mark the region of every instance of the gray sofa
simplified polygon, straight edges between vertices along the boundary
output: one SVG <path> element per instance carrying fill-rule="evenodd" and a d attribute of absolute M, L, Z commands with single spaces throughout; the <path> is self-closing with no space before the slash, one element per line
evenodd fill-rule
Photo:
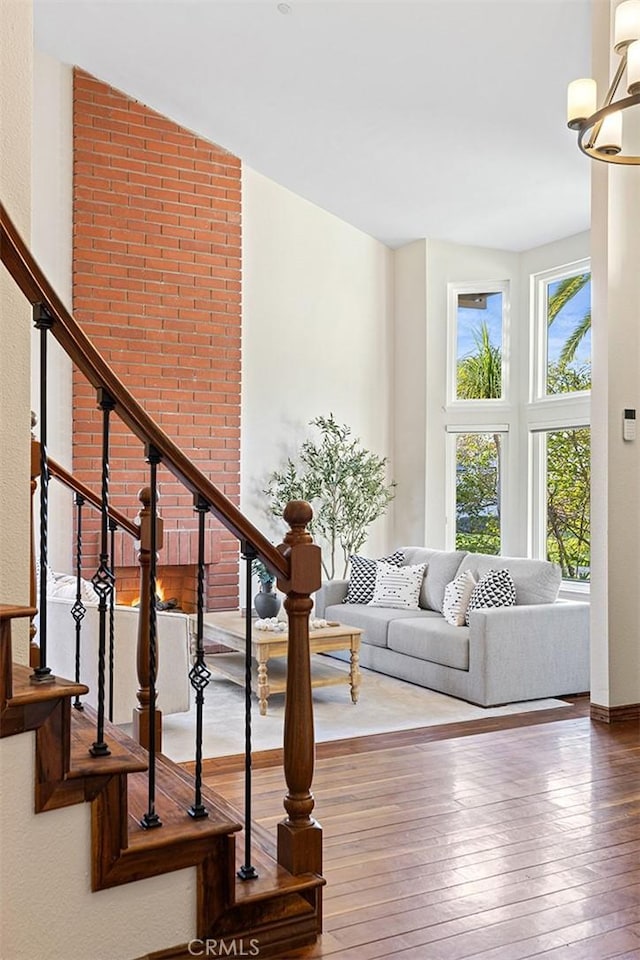
<path fill-rule="evenodd" d="M 421 591 L 418 609 L 395 609 L 343 602 L 347 594 L 348 580 L 326 581 L 315 596 L 315 616 L 362 628 L 361 666 L 483 706 L 488 706 L 579 693 L 589 691 L 589 603 L 557 599 L 561 578 L 559 565 L 544 561 L 405 546 L 403 564 L 427 563 L 427 568 Z M 516 606 L 471 610 L 468 626 L 453 626 L 444 620 L 442 613 L 445 585 L 468 568 L 478 578 L 495 569 L 509 569 L 516 587 Z"/>

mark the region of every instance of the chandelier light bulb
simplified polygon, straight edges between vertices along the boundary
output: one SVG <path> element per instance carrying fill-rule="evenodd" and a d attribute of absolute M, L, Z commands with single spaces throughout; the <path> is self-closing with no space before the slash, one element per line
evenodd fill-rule
<path fill-rule="evenodd" d="M 640 93 L 640 40 L 637 40 L 629 45 L 627 52 L 627 77 L 628 91 L 629 95 Z"/>
<path fill-rule="evenodd" d="M 567 123 L 570 128 L 575 128 L 594 113 L 597 108 L 597 86 L 595 80 L 588 78 L 582 78 L 573 81 L 568 85 L 567 98 Z"/>
<path fill-rule="evenodd" d="M 640 0 L 626 0 L 615 9 L 614 44 L 615 51 L 619 53 L 625 49 L 632 42 L 640 39 Z"/>
<path fill-rule="evenodd" d="M 607 155 L 615 155 L 621 152 L 622 146 L 622 112 L 615 112 L 605 116 L 597 136 L 595 144 L 595 149 L 600 153 Z"/>

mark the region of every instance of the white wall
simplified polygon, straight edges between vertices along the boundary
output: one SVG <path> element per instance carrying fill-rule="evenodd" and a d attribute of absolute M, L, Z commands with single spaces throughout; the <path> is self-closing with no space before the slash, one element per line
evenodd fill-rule
<path fill-rule="evenodd" d="M 384 245 L 244 165 L 243 170 L 243 344 L 241 500 L 244 513 L 277 543 L 283 534 L 283 526 L 270 526 L 260 493 L 269 474 L 298 450 L 301 441 L 309 434 L 308 422 L 314 417 L 333 413 L 338 421 L 349 425 L 366 447 L 381 456 L 392 456 L 393 341 L 392 320 L 393 301 L 392 254 Z M 372 527 L 366 550 L 373 557 L 391 546 L 392 510 Z"/>
<path fill-rule="evenodd" d="M 35 759 L 35 733 L 26 733 L 0 740 L 0 776 L 4 787 L 0 795 L 0 834 L 2 838 L 2 856 L 0 860 L 0 889 L 2 893 L 2 923 L 0 927 L 0 956 L 5 960 L 32 960 L 38 956 L 59 960 L 129 960 L 194 938 L 196 926 L 196 867 L 190 868 L 93 893 L 91 889 L 91 805 L 87 803 L 35 815 L 33 808 Z"/>
<path fill-rule="evenodd" d="M 32 168 L 32 248 L 34 255 L 54 288 L 69 309 L 72 305 L 72 88 L 73 80 L 71 67 L 35 50 L 34 55 L 34 85 L 33 118 L 34 144 Z M 72 363 L 53 338 L 49 336 L 47 397 L 48 409 L 48 454 L 68 469 L 72 467 Z M 73 570 L 72 545 L 69 531 L 73 529 L 72 496 L 60 484 L 53 482 L 49 486 L 50 522 L 49 563 L 54 570 L 68 572 Z M 34 330 L 32 334 L 32 409 L 38 414 L 39 408 L 39 332 Z"/>
<path fill-rule="evenodd" d="M 0 449 L 3 453 L 0 474 L 0 600 L 5 603 L 28 604 L 30 575 L 29 536 L 30 488 L 29 469 L 30 447 L 30 307 L 7 273 L 3 268 L 0 272 L 0 342 Z M 30 190 L 32 79 L 32 8 L 29 0 L 6 0 L 0 6 L 0 196 L 9 215 L 26 241 L 30 240 Z M 14 657 L 28 662 L 28 630 L 26 620 L 14 625 Z"/>
<path fill-rule="evenodd" d="M 640 443 L 622 440 L 622 412 L 625 407 L 640 409 L 640 273 L 637 266 L 640 247 L 640 182 L 638 168 L 592 163 L 593 304 L 592 473 L 592 551 L 594 559 L 592 574 L 591 629 L 592 703 L 607 707 L 640 703 L 640 551 L 640 509 L 637 501 L 640 484 Z M 600 89 L 604 88 L 614 67 L 609 40 L 616 2 L 593 4 L 593 68 Z"/>
<path fill-rule="evenodd" d="M 394 546 L 420 544 L 425 543 L 426 528 L 425 507 L 427 384 L 426 370 L 427 354 L 426 333 L 427 297 L 427 241 L 418 240 L 394 251 L 394 282 L 395 390 L 393 402 L 393 430 L 395 477 L 398 483 L 394 514 Z"/>

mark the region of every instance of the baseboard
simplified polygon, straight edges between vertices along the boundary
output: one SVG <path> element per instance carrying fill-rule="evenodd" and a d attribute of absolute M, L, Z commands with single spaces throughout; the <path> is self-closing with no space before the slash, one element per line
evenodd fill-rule
<path fill-rule="evenodd" d="M 640 703 L 628 704 L 607 707 L 595 703 L 591 703 L 590 714 L 592 720 L 608 723 L 612 723 L 633 720 L 640 720 Z"/>

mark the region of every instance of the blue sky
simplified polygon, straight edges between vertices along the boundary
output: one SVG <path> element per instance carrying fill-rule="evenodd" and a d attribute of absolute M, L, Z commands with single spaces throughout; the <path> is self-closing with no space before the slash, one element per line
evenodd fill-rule
<path fill-rule="evenodd" d="M 487 294 L 487 309 L 458 308 L 457 327 L 457 355 L 458 359 L 474 354 L 476 350 L 476 345 L 474 334 L 479 333 L 481 325 L 485 322 L 488 328 L 492 345 L 502 347 L 502 293 Z"/>
<path fill-rule="evenodd" d="M 495 346 L 502 347 L 502 293 L 495 293 L 487 296 L 487 309 L 459 308 L 457 320 L 457 359 L 476 353 L 474 333 L 479 332 L 482 322 L 486 323 L 489 330 L 491 343 Z M 548 332 L 548 361 L 553 362 L 557 360 L 568 336 L 590 308 L 591 298 L 591 280 L 562 308 Z M 582 342 L 576 354 L 574 365 L 582 366 L 591 360 L 591 333 L 589 332 Z M 553 295 L 560 281 L 549 284 L 549 296 Z"/>
<path fill-rule="evenodd" d="M 548 361 L 553 362 L 557 360 L 565 341 L 570 333 L 590 309 L 591 301 L 591 280 L 572 298 L 558 314 L 548 331 Z M 591 333 L 589 332 L 583 340 L 576 354 L 574 365 L 581 366 L 590 361 L 591 355 Z M 548 285 L 549 298 L 553 295 L 558 286 L 559 281 Z"/>

